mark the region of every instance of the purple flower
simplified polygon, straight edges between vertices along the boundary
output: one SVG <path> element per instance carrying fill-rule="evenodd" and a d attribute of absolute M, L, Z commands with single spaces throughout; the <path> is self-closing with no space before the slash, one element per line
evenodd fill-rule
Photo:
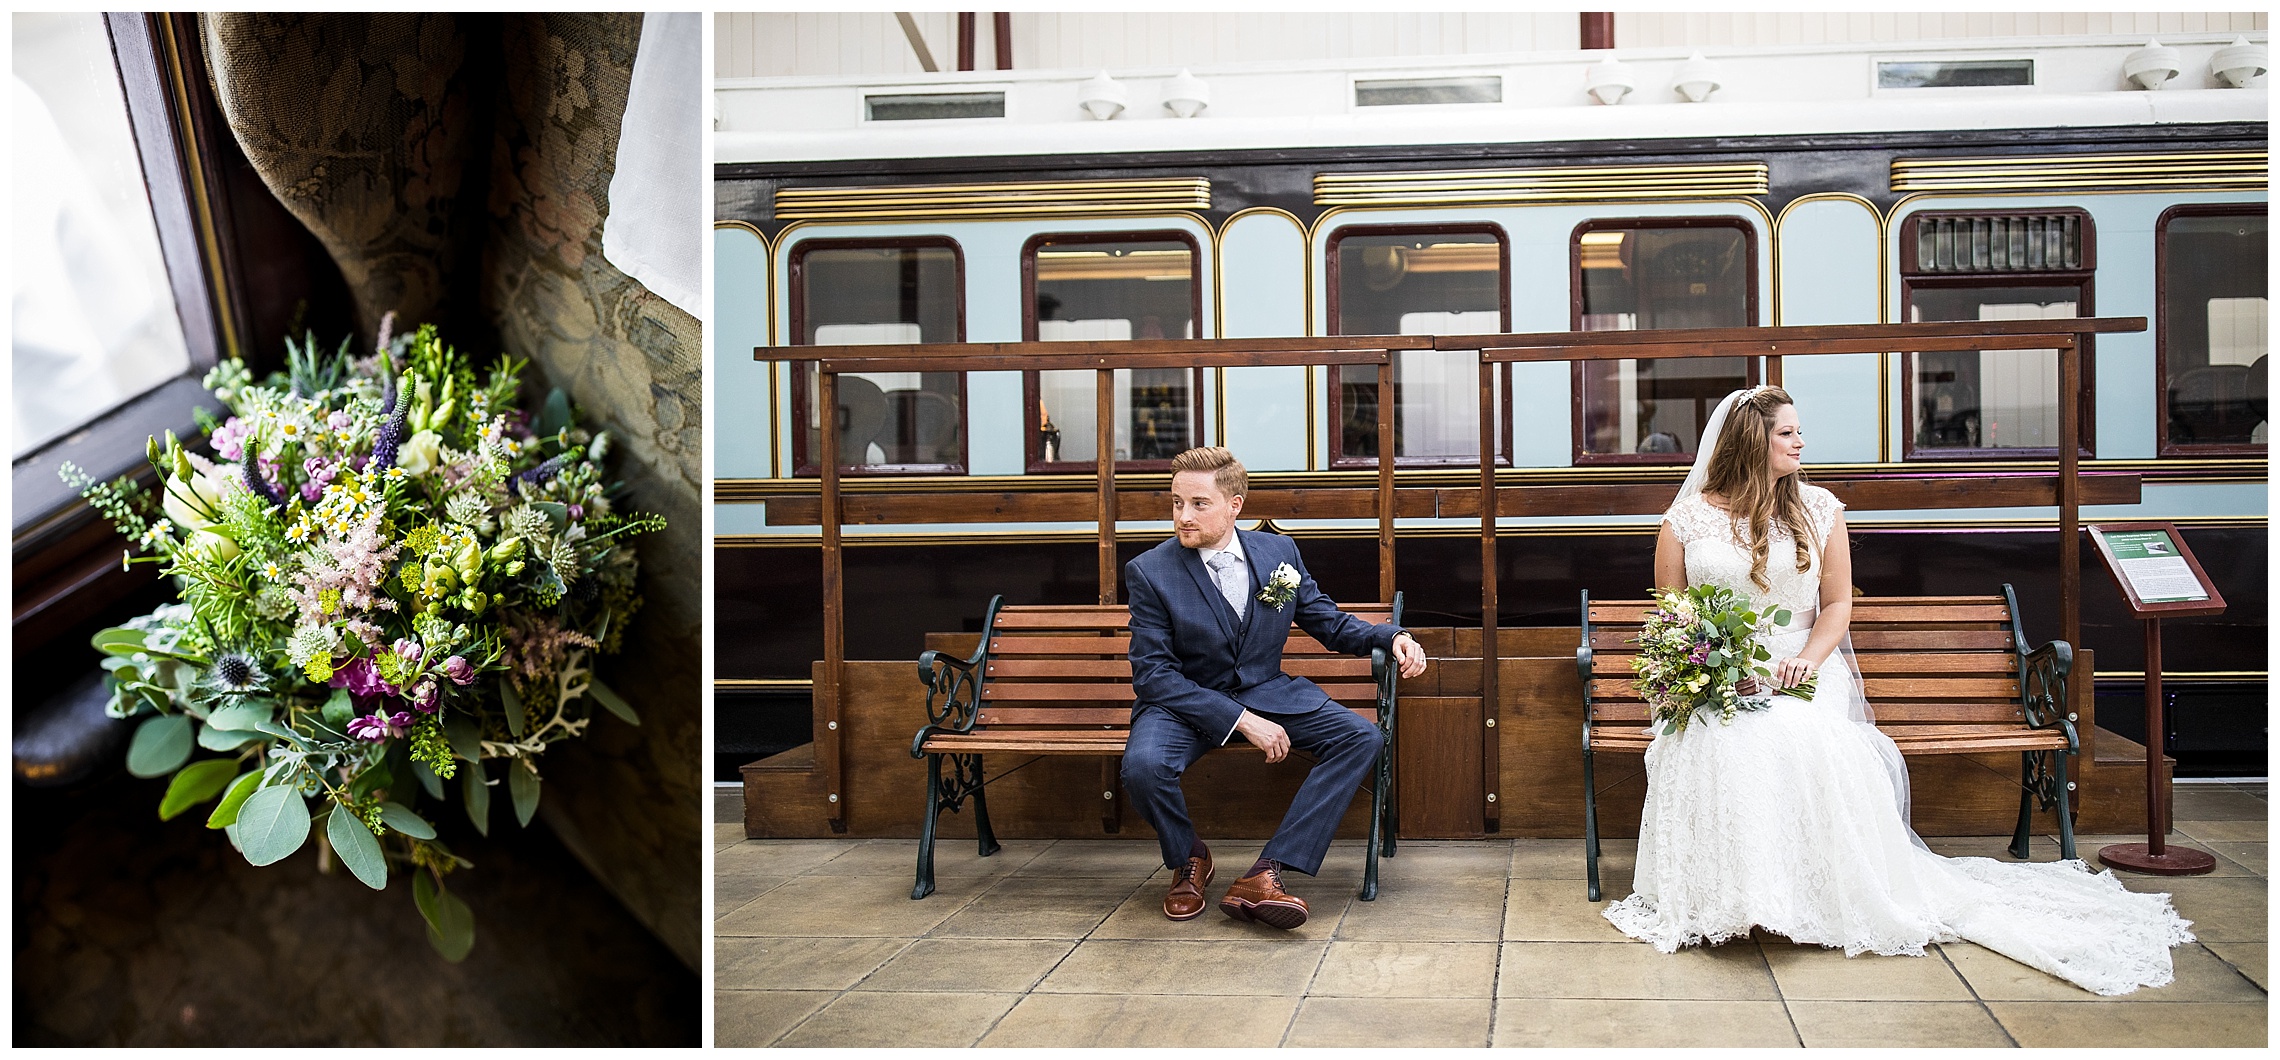
<path fill-rule="evenodd" d="M 328 684 L 334 688 L 345 688 L 357 696 L 390 696 L 400 694 L 398 688 L 382 679 L 369 658 L 359 657 L 336 671 Z"/>
<path fill-rule="evenodd" d="M 258 459 L 250 459 L 242 463 L 244 485 L 253 493 L 274 507 L 283 506 L 284 498 L 264 474 L 260 464 L 265 461 Z"/>
<path fill-rule="evenodd" d="M 409 389 L 397 386 L 392 379 L 388 385 L 392 395 L 392 407 L 387 421 L 377 434 L 371 456 L 370 467 L 377 471 L 384 471 L 395 465 L 399 447 L 405 439 L 411 393 Z"/>
<path fill-rule="evenodd" d="M 345 431 L 350 429 L 354 422 L 352 417 L 346 409 L 332 411 L 327 420 L 328 427 L 335 431 Z"/>
<path fill-rule="evenodd" d="M 464 686 L 471 684 L 475 677 L 475 669 L 470 662 L 461 655 L 452 655 L 444 662 L 444 673 L 455 685 Z"/>
<path fill-rule="evenodd" d="M 378 743 L 390 738 L 400 738 L 406 735 L 413 722 L 411 713 L 399 711 L 392 715 L 377 709 L 373 714 L 353 719 L 349 724 L 350 735 L 361 740 Z"/>
<path fill-rule="evenodd" d="M 507 483 L 508 493 L 520 499 L 520 487 L 524 482 L 533 486 L 540 485 L 554 477 L 576 457 L 578 450 L 574 449 L 549 459 L 538 466 L 510 478 Z"/>
<path fill-rule="evenodd" d="M 576 504 L 570 504 L 567 509 L 569 518 L 573 520 L 582 520 L 584 515 L 584 509 L 582 505 Z"/>
<path fill-rule="evenodd" d="M 434 676 L 421 676 L 410 691 L 409 696 L 415 707 L 424 713 L 433 713 L 437 706 L 438 694 L 438 684 Z"/>
<path fill-rule="evenodd" d="M 315 503 L 321 499 L 324 489 L 329 486 L 338 473 L 340 465 L 317 457 L 309 457 L 304 462 L 304 470 L 308 477 L 301 488 L 302 495 L 307 502 Z"/>
<path fill-rule="evenodd" d="M 243 454 L 245 440 L 251 433 L 251 427 L 238 417 L 233 416 L 215 430 L 211 440 L 216 454 L 226 461 L 238 461 Z"/>
<path fill-rule="evenodd" d="M 415 667 L 420 661 L 422 654 L 421 646 L 417 641 L 407 638 L 400 638 L 393 644 L 393 649 L 397 656 L 405 663 Z"/>

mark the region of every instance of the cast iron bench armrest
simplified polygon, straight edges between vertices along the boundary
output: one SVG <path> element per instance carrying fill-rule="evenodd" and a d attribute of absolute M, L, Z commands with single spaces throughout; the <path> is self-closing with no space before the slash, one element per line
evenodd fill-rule
<path fill-rule="evenodd" d="M 996 617 L 1003 600 L 1002 594 L 992 597 L 986 609 L 981 635 L 971 656 L 963 660 L 944 656 L 933 648 L 922 652 L 917 659 L 919 681 L 928 688 L 926 706 L 929 722 L 915 734 L 910 753 L 914 759 L 924 758 L 923 744 L 933 735 L 943 732 L 967 733 L 972 730 L 980 714 L 980 701 L 987 657 Z M 938 694 L 942 699 L 940 710 L 935 706 Z"/>

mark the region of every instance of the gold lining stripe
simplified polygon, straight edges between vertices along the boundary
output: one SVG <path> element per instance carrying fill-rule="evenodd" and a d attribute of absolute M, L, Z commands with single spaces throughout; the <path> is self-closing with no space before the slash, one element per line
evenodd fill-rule
<path fill-rule="evenodd" d="M 779 219 L 817 220 L 922 217 L 940 218 L 1002 215 L 1157 212 L 1169 210 L 1210 210 L 1212 186 L 1206 177 L 936 185 L 904 185 L 777 189 L 774 208 Z"/>
<path fill-rule="evenodd" d="M 813 679 L 724 679 L 715 679 L 713 683 L 715 691 L 801 690 L 813 689 Z"/>
<path fill-rule="evenodd" d="M 1320 206 L 1414 204 L 1509 204 L 1617 199 L 1676 199 L 1718 195 L 1759 195 L 1769 193 L 1769 165 L 1759 162 L 1688 165 L 1574 166 L 1468 171 L 1433 171 L 1390 173 L 1318 173 L 1314 179 L 1314 202 Z"/>
<path fill-rule="evenodd" d="M 2074 189 L 2100 187 L 2133 188 L 2193 185 L 2260 189 L 2268 186 L 2268 152 L 2197 152 L 2165 155 L 2090 155 L 1944 159 L 1896 159 L 1891 166 L 1891 186 L 1894 191 L 1935 190 Z"/>

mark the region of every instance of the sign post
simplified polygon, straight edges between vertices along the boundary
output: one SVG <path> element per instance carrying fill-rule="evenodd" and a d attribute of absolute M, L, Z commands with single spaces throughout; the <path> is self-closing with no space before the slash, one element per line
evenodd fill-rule
<path fill-rule="evenodd" d="M 2134 616 L 2145 623 L 2145 724 L 2146 728 L 2148 843 L 2113 844 L 2100 849 L 2099 860 L 2109 867 L 2156 875 L 2197 875 L 2214 870 L 2214 856 L 2193 848 L 2168 846 L 2165 841 L 2168 820 L 2167 789 L 2163 782 L 2164 707 L 2162 687 L 2161 622 L 2164 617 L 2215 615 L 2225 610 L 2225 603 L 2171 523 L 2105 523 L 2088 527 L 2109 574 Z"/>

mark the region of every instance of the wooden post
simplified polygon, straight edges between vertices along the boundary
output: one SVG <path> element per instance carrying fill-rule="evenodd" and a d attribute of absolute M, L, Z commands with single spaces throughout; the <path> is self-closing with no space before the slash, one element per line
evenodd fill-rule
<path fill-rule="evenodd" d="M 813 701 L 817 740 L 817 760 L 827 795 L 827 822 L 834 832 L 843 833 L 846 829 L 841 779 L 841 693 L 845 660 L 845 610 L 840 528 L 842 513 L 839 483 L 840 463 L 836 374 L 818 365 L 820 504 L 823 603 L 824 667 Z"/>
<path fill-rule="evenodd" d="M 1783 386 L 1783 358 L 1779 355 L 1770 355 L 1765 358 L 1766 371 L 1765 376 L 1767 384 L 1778 388 Z"/>
<path fill-rule="evenodd" d="M 958 13 L 956 22 L 957 30 L 957 69 L 962 72 L 975 70 L 976 37 L 976 13 Z"/>
<path fill-rule="evenodd" d="M 1500 786 L 1499 736 L 1498 629 L 1497 496 L 1493 456 L 1495 431 L 1493 416 L 1496 366 L 1483 355 L 1478 364 L 1478 386 L 1481 528 L 1481 673 L 1483 764 L 1482 789 L 1486 794 L 1482 807 L 1484 830 L 1499 831 L 1498 803 L 1494 801 Z"/>
<path fill-rule="evenodd" d="M 1097 604 L 1112 605 L 1117 604 L 1118 584 L 1116 557 L 1116 531 L 1117 505 L 1114 476 L 1114 369 L 1103 368 L 1096 371 L 1096 491 L 1098 530 L 1098 585 Z"/>
<path fill-rule="evenodd" d="M 2079 475 L 2080 409 L 2080 335 L 2070 336 L 2059 350 L 2060 431 L 2059 454 L 2060 549 L 2059 554 L 2061 638 L 2071 645 L 2080 648 L 2080 609 L 2081 601 L 2079 508 L 2081 491 Z"/>
<path fill-rule="evenodd" d="M 1378 364 L 1378 486 L 1380 497 L 1379 538 L 1379 601 L 1391 604 L 1396 587 L 1394 514 L 1395 484 L 1393 366 L 1394 351 L 1384 351 L 1385 360 Z"/>
<path fill-rule="evenodd" d="M 1011 18 L 1010 12 L 998 12 L 993 14 L 994 45 L 996 68 L 1000 70 L 1013 70 L 1013 52 Z"/>

